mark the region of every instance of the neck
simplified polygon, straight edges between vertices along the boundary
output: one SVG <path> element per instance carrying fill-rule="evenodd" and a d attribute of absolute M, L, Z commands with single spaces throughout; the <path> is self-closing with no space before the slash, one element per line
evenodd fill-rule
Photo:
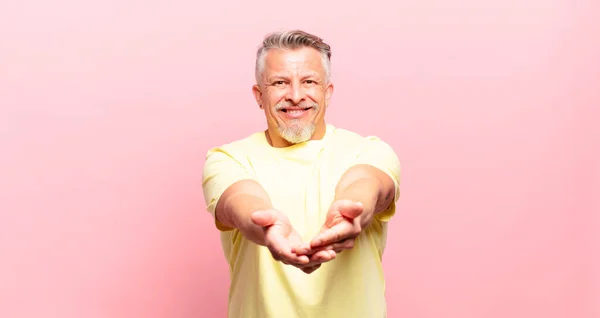
<path fill-rule="evenodd" d="M 283 148 L 295 145 L 282 138 L 278 131 L 276 127 L 270 127 L 265 131 L 265 135 L 269 144 L 273 147 L 278 148 Z M 310 140 L 320 140 L 324 138 L 326 131 L 326 124 L 323 122 L 316 126 L 316 128 Z"/>

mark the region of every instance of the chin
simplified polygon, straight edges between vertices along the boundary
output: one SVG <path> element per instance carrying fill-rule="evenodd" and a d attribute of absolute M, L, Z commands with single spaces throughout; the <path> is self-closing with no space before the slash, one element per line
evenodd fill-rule
<path fill-rule="evenodd" d="M 279 127 L 278 129 L 281 137 L 292 144 L 296 144 L 305 142 L 309 141 L 312 137 L 314 133 L 316 128 L 314 124 L 308 124 L 303 127 L 294 126 L 288 127 Z"/>

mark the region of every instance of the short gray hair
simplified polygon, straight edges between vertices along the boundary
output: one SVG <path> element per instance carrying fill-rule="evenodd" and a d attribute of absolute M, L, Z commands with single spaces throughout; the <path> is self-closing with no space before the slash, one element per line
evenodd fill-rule
<path fill-rule="evenodd" d="M 255 75 L 257 84 L 261 84 L 261 77 L 264 70 L 266 54 L 271 49 L 285 49 L 292 50 L 307 47 L 313 48 L 320 52 L 322 59 L 323 68 L 325 69 L 326 82 L 329 82 L 331 75 L 331 47 L 318 36 L 299 30 L 293 30 L 289 31 L 280 31 L 268 34 L 264 39 L 261 46 L 258 50 L 256 56 Z"/>

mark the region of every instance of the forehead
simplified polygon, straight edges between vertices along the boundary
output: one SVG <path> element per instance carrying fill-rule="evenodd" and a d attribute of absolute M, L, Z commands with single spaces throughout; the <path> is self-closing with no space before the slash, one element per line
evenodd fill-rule
<path fill-rule="evenodd" d="M 324 73 L 321 54 L 316 49 L 307 47 L 293 50 L 272 49 L 267 53 L 265 61 L 265 71 L 269 74 L 275 73 L 304 72 L 314 72 L 320 74 Z"/>

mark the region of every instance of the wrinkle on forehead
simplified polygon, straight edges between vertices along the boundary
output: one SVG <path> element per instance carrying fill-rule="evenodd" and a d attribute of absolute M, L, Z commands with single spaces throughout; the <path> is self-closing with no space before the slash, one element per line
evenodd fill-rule
<path fill-rule="evenodd" d="M 321 79 L 325 74 L 320 53 L 304 50 L 292 51 L 274 50 L 269 52 L 267 56 L 266 71 L 268 78 L 275 76 L 290 76 L 294 75 L 301 76 L 317 76 Z"/>

